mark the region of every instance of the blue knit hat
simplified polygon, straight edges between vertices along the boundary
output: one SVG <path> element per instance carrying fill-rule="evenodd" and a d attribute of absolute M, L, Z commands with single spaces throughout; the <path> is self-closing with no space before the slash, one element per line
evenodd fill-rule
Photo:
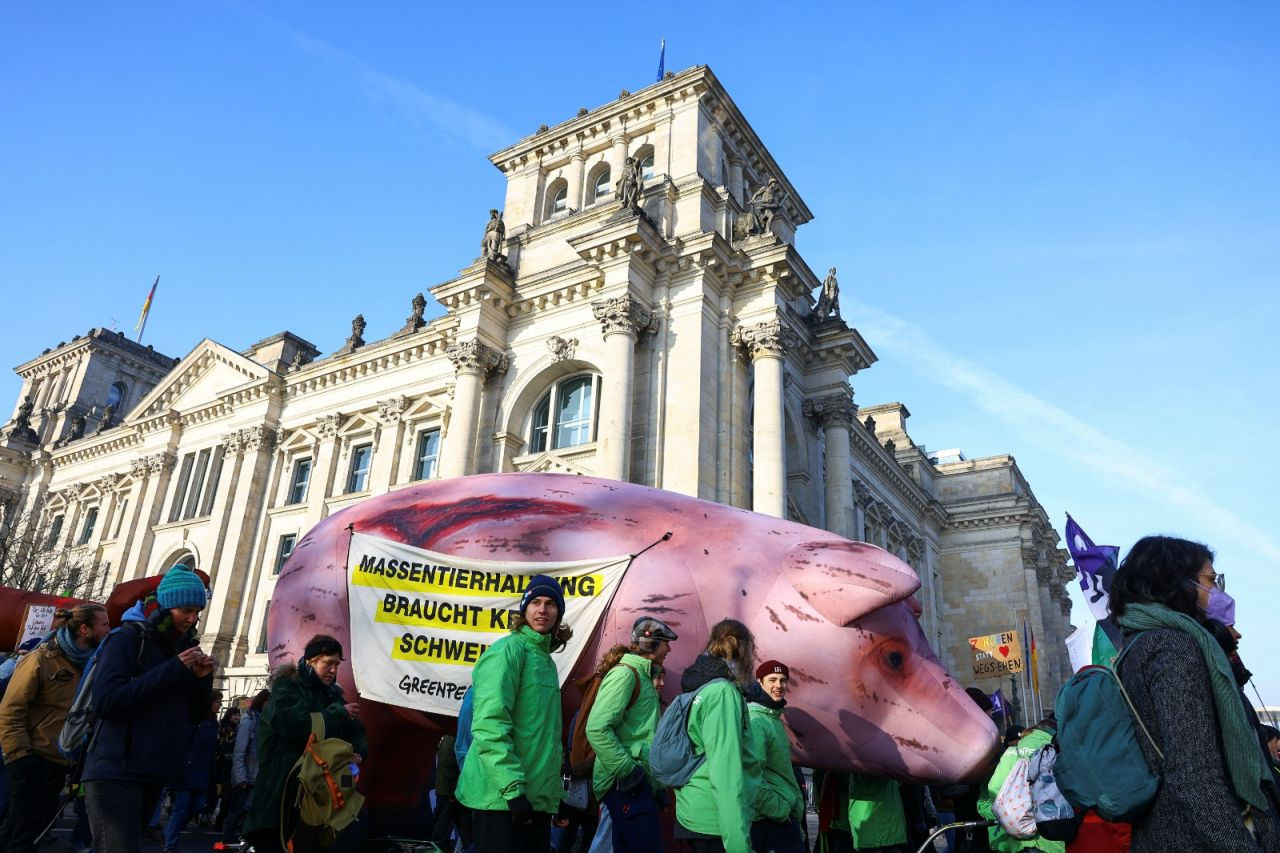
<path fill-rule="evenodd" d="M 520 601 L 519 611 L 522 616 L 529 604 L 535 597 L 544 596 L 551 598 L 558 608 L 557 624 L 564 619 L 565 611 L 565 601 L 562 588 L 556 580 L 546 575 L 536 575 L 530 578 L 529 583 Z"/>
<path fill-rule="evenodd" d="M 157 601 L 162 608 L 171 609 L 186 607 L 196 607 L 202 609 L 207 605 L 207 592 L 201 579 L 187 565 L 177 564 L 167 571 L 157 588 Z"/>

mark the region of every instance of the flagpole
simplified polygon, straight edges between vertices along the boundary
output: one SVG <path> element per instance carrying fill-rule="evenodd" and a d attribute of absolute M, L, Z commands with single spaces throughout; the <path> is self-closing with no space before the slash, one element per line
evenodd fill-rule
<path fill-rule="evenodd" d="M 157 287 L 160 276 L 158 274 L 145 302 L 137 325 L 138 331 L 136 342 L 140 344 L 144 332 L 146 323 Z"/>

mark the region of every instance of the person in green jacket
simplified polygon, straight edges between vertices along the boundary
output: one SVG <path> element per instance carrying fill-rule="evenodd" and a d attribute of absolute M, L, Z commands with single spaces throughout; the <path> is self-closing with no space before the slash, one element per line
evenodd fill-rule
<path fill-rule="evenodd" d="M 1023 732 L 1018 740 L 1007 747 L 1002 755 L 992 776 L 988 782 L 985 793 L 978 803 L 979 815 L 988 820 L 996 820 L 992 806 L 997 795 L 1019 758 L 1028 758 L 1037 750 L 1051 742 L 1054 734 L 1053 720 L 1043 720 L 1034 727 Z M 1066 846 L 1065 842 L 1047 840 L 1038 835 L 1026 840 L 1013 838 L 998 824 L 988 829 L 991 850 L 1006 853 L 1027 849 L 1041 850 L 1047 853 L 1065 853 Z"/>
<path fill-rule="evenodd" d="M 464 760 L 456 798 L 471 811 L 472 835 L 476 853 L 547 853 L 550 843 L 550 819 L 558 810 L 562 795 L 561 701 L 558 672 L 549 654 L 562 648 L 573 634 L 562 622 L 565 598 L 558 582 L 545 574 L 531 577 L 523 594 L 510 634 L 493 643 L 481 656 L 472 672 L 473 712 L 471 727 L 472 741 Z"/>
<path fill-rule="evenodd" d="M 688 733 L 695 750 L 706 757 L 686 785 L 676 789 L 676 837 L 688 841 L 695 853 L 750 853 L 751 805 L 759 776 L 743 768 L 756 762 L 747 730 L 747 711 L 743 693 L 753 684 L 754 638 L 748 628 L 738 620 L 726 619 L 712 627 L 706 651 L 683 672 L 681 683 L 682 692 L 699 691 L 689 709 Z"/>
<path fill-rule="evenodd" d="M 648 773 L 648 757 L 659 715 L 659 697 L 653 682 L 653 669 L 662 665 L 677 634 L 668 626 L 656 618 L 641 616 L 634 622 L 630 646 L 617 646 L 604 657 L 599 668 L 604 674 L 586 722 L 585 735 L 595 754 L 592 782 L 595 796 L 608 810 L 612 836 L 612 848 L 615 853 L 662 853 L 662 840 L 655 795 L 656 785 Z"/>
<path fill-rule="evenodd" d="M 359 721 L 359 703 L 345 701 L 342 690 L 335 682 L 344 652 L 339 641 L 329 635 L 316 635 L 307 644 L 297 665 L 284 664 L 273 673 L 270 696 L 258 722 L 256 733 L 258 771 L 242 833 L 258 853 L 280 853 L 283 849 L 281 837 L 281 802 L 291 802 L 296 785 L 286 792 L 286 781 L 294 764 L 301 755 L 312 732 L 311 712 L 322 714 L 326 737 L 336 737 L 351 743 L 358 763 L 362 761 L 368 747 L 364 724 Z M 286 821 L 285 832 L 291 832 L 290 822 Z"/>
<path fill-rule="evenodd" d="M 761 776 L 753 805 L 751 840 L 756 853 L 801 853 L 804 849 L 800 824 L 804 813 L 804 797 L 797 782 L 791 761 L 791 747 L 782 719 L 789 682 L 789 667 L 776 660 L 769 660 L 757 667 L 755 675 L 760 689 L 751 691 L 748 698 L 749 728 L 753 751 L 760 759 Z"/>
<path fill-rule="evenodd" d="M 854 850 L 863 853 L 898 853 L 907 840 L 906 820 L 897 780 L 874 778 L 851 772 L 848 784 L 848 822 Z"/>

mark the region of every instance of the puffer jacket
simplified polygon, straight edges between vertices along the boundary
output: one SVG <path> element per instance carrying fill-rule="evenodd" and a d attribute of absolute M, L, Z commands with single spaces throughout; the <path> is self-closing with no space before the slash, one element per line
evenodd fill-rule
<path fill-rule="evenodd" d="M 473 670 L 471 740 L 457 788 L 457 799 L 468 808 L 484 810 L 509 810 L 508 801 L 523 794 L 537 812 L 556 813 L 562 797 L 561 705 L 558 672 L 549 655 L 550 638 L 524 626 L 497 641 L 484 652 Z"/>
<path fill-rule="evenodd" d="M 695 750 L 707 756 L 687 784 L 676 790 L 676 815 L 680 825 L 696 833 L 720 838 L 726 853 L 748 853 L 752 803 L 760 776 L 759 759 L 751 748 L 751 739 L 747 731 L 747 710 L 743 696 L 729 676 L 730 672 L 722 660 L 702 655 L 683 673 L 681 685 L 683 691 L 700 690 L 690 707 L 688 731 Z"/>
<path fill-rule="evenodd" d="M 17 665 L 0 704 L 0 746 L 6 761 L 13 762 L 31 754 L 65 765 L 69 763 L 58 750 L 57 741 L 76 691 L 81 673 L 60 649 L 56 639 L 50 639 L 25 656 Z"/>
<path fill-rule="evenodd" d="M 628 652 L 618 664 L 605 674 L 590 710 L 585 731 L 587 739 L 596 754 L 593 772 L 593 788 L 598 799 L 602 798 L 615 781 L 625 779 L 638 766 L 649 774 L 648 755 L 659 716 L 658 696 L 651 679 L 651 660 Z M 634 691 L 637 700 L 628 706 Z"/>
<path fill-rule="evenodd" d="M 82 781 L 117 781 L 155 785 L 177 784 L 182 772 L 185 753 L 196 723 L 208 716 L 212 690 L 212 674 L 199 678 L 177 658 L 179 652 L 198 643 L 190 634 L 175 640 L 164 637 L 143 617 L 140 604 L 124 614 L 123 621 L 132 623 L 108 634 L 98 652 L 91 697 L 100 723 L 88 749 Z"/>

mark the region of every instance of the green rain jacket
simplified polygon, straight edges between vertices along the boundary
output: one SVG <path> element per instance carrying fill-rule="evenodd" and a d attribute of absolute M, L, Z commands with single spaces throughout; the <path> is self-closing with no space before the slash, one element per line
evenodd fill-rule
<path fill-rule="evenodd" d="M 772 708 L 752 701 L 748 704 L 749 728 L 753 752 L 761 762 L 761 777 L 753 804 L 752 821 L 766 819 L 784 823 L 799 819 L 803 816 L 804 798 L 795 778 L 791 763 L 791 747 L 781 717 L 783 708 Z"/>
<path fill-rule="evenodd" d="M 867 777 L 857 774 L 850 774 L 848 791 L 849 797 L 848 810 L 849 826 L 855 849 L 889 847 L 906 844 L 907 839 L 906 821 L 897 781 Z"/>
<path fill-rule="evenodd" d="M 744 768 L 757 761 L 750 744 L 750 736 L 745 730 L 745 701 L 736 686 L 728 680 L 716 679 L 704 685 L 690 707 L 688 732 L 696 751 L 707 756 L 687 784 L 676 789 L 677 817 L 680 824 L 692 831 L 721 838 L 726 853 L 750 853 L 749 830 L 751 819 L 751 805 L 755 794 L 752 773 Z"/>
<path fill-rule="evenodd" d="M 659 714 L 658 695 L 652 683 L 650 659 L 627 652 L 618 664 L 605 674 L 589 713 L 585 731 L 587 739 L 596 755 L 592 782 L 596 798 L 601 799 L 615 781 L 626 778 L 638 765 L 649 775 L 648 755 L 653 739 Z M 639 678 L 640 683 L 635 703 L 627 707 Z"/>
<path fill-rule="evenodd" d="M 457 799 L 468 808 L 493 811 L 509 809 L 508 800 L 524 794 L 536 812 L 556 813 L 562 797 L 561 768 L 561 707 L 558 674 L 549 654 L 550 637 L 523 625 L 518 631 L 498 640 L 486 650 L 474 667 L 472 739 L 457 787 Z"/>
<path fill-rule="evenodd" d="M 1014 766 L 1020 758 L 1028 758 L 1038 749 L 1050 743 L 1053 737 L 1051 733 L 1040 729 L 1034 729 L 1021 738 L 1017 743 L 1006 748 L 987 786 L 986 792 L 978 801 L 978 813 L 987 820 L 994 820 L 993 802 Z M 998 825 L 988 829 L 991 850 L 1001 853 L 1010 853 L 1025 849 L 1034 849 L 1054 853 L 1065 853 L 1066 846 L 1065 842 L 1051 841 L 1038 835 L 1026 840 L 1012 838 Z"/>

